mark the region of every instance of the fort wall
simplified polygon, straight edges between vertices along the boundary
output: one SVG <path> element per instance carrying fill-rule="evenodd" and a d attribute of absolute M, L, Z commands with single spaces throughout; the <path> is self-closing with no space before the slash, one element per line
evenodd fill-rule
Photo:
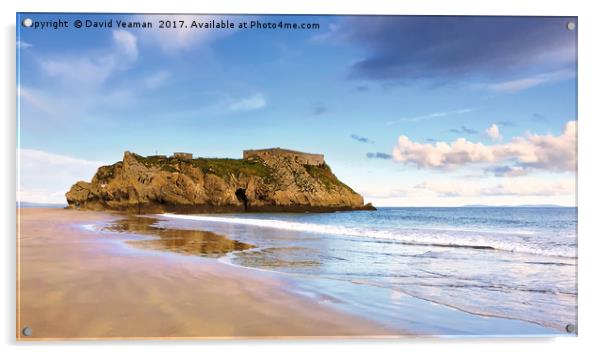
<path fill-rule="evenodd" d="M 174 158 L 187 159 L 191 159 L 193 158 L 193 154 L 192 153 L 180 152 L 174 152 L 172 156 Z"/>
<path fill-rule="evenodd" d="M 243 150 L 243 158 L 248 159 L 253 157 L 266 158 L 272 156 L 280 156 L 287 157 L 299 163 L 309 165 L 320 165 L 324 164 L 324 155 L 320 154 L 316 154 L 306 153 L 292 150 L 277 148 L 268 148 L 270 149 L 248 150 Z"/>

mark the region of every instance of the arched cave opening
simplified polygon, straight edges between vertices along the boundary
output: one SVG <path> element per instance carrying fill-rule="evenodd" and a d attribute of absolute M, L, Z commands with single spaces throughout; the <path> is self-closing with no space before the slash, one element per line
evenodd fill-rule
<path fill-rule="evenodd" d="M 248 199 L 246 195 L 246 189 L 242 188 L 238 188 L 235 192 L 235 194 L 238 200 L 244 204 L 245 211 L 247 209 L 248 205 Z"/>

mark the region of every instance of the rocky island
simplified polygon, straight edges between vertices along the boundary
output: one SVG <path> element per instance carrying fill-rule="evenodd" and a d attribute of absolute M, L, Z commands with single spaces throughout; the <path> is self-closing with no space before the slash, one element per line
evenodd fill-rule
<path fill-rule="evenodd" d="M 126 151 L 122 161 L 98 169 L 91 182 L 80 181 L 74 184 L 66 194 L 69 209 L 115 210 L 139 213 L 177 212 L 187 213 L 228 212 L 321 212 L 355 210 L 375 210 L 371 204 L 364 204 L 363 197 L 339 180 L 333 173 L 321 154 L 311 154 L 277 148 L 258 150 L 244 150 L 242 159 L 212 158 L 195 158 L 189 153 L 175 153 L 169 157 L 163 155 L 143 156 Z"/>

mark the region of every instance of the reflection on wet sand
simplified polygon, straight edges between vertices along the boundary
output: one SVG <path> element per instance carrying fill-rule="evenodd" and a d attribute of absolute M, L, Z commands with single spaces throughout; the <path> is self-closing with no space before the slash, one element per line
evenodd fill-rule
<path fill-rule="evenodd" d="M 253 248 L 253 245 L 230 239 L 226 236 L 207 231 L 174 229 L 168 229 L 157 226 L 158 219 L 149 217 L 130 216 L 116 221 L 103 228 L 107 231 L 153 236 L 156 238 L 144 240 L 131 240 L 126 242 L 137 247 L 175 252 L 192 255 L 196 255 L 214 257 L 218 257 L 233 251 L 240 251 Z"/>

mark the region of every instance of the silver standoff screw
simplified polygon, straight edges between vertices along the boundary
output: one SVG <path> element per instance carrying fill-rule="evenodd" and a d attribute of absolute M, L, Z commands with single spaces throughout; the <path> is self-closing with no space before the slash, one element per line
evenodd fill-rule
<path fill-rule="evenodd" d="M 567 30 L 572 31 L 576 28 L 576 26 L 575 22 L 569 21 L 566 26 Z"/>
<path fill-rule="evenodd" d="M 575 331 L 575 326 L 572 324 L 567 324 L 565 327 L 566 332 L 570 333 L 574 333 Z"/>
<path fill-rule="evenodd" d="M 28 337 L 32 335 L 33 333 L 33 331 L 31 327 L 27 327 L 27 326 L 22 329 L 22 333 L 23 335 Z"/>

